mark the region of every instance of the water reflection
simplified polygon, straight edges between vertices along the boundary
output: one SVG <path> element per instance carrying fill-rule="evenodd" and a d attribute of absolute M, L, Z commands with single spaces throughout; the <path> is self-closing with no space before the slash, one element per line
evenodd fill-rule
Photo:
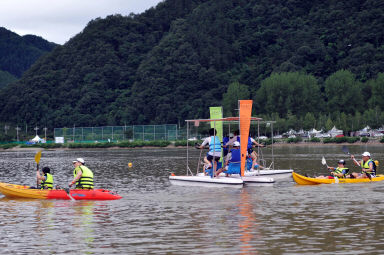
<path fill-rule="evenodd" d="M 267 187 L 245 187 L 241 189 L 223 188 L 188 187 L 171 185 L 168 179 L 169 172 L 185 174 L 185 150 L 175 149 L 140 149 L 136 150 L 98 150 L 44 151 L 40 163 L 54 168 L 56 184 L 64 186 L 72 176 L 71 159 L 82 156 L 94 172 L 97 186 L 117 191 L 124 198 L 117 201 L 105 201 L 33 200 L 0 198 L 0 249 L 3 254 L 155 254 L 313 254 L 383 254 L 384 228 L 380 223 L 384 218 L 384 188 L 383 183 L 340 185 L 296 186 L 290 178 Z M 339 146 L 301 147 L 274 148 L 276 167 L 282 169 L 292 168 L 299 173 L 327 173 L 320 161 L 324 155 L 330 165 L 340 159 L 347 159 Z M 5 182 L 35 185 L 35 151 L 20 152 L 0 152 L 0 181 Z M 383 146 L 372 146 L 367 149 L 380 161 L 384 158 Z M 200 150 L 190 150 L 191 162 L 197 162 L 191 169 L 196 169 Z M 366 148 L 358 146 L 350 146 L 351 153 L 361 154 Z M 263 152 L 268 162 L 269 155 L 267 147 Z M 134 167 L 128 168 L 128 162 L 132 162 Z"/>
<path fill-rule="evenodd" d="M 239 227 L 241 235 L 240 240 L 240 254 L 258 254 L 257 250 L 253 247 L 252 242 L 255 238 L 260 239 L 261 238 L 260 234 L 255 236 L 254 232 L 258 232 L 258 226 L 256 222 L 256 215 L 254 214 L 253 205 L 250 199 L 250 195 L 247 189 L 243 189 L 240 195 L 240 200 L 238 205 L 239 209 L 239 212 L 243 219 L 239 223 Z"/>

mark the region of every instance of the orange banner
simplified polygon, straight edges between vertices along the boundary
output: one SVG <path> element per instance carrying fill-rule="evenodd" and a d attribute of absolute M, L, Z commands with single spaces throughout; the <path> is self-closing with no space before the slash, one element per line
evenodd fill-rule
<path fill-rule="evenodd" d="M 245 165 L 246 163 L 246 158 L 248 141 L 250 126 L 251 117 L 252 109 L 252 105 L 253 101 L 251 100 L 239 100 L 239 107 L 240 129 L 240 139 L 241 161 L 241 176 L 244 176 Z"/>

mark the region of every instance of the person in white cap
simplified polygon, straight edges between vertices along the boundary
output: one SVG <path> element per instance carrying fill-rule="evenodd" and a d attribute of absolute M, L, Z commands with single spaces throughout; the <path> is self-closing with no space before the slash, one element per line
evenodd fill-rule
<path fill-rule="evenodd" d="M 240 174 L 241 156 L 240 147 L 240 143 L 236 140 L 233 144 L 233 149 L 227 154 L 225 162 L 225 167 L 217 170 L 215 174 L 217 176 L 222 172 L 223 172 L 228 176 L 232 174 Z"/>
<path fill-rule="evenodd" d="M 75 168 L 73 173 L 74 177 L 73 181 L 69 183 L 69 187 L 70 187 L 75 184 L 76 184 L 76 189 L 93 189 L 94 187 L 93 177 L 93 173 L 89 168 L 85 166 L 85 162 L 83 158 L 78 158 L 72 162 Z"/>
<path fill-rule="evenodd" d="M 223 137 L 223 141 L 222 144 L 225 145 L 229 142 L 228 141 L 234 137 L 234 134 L 233 133 L 229 133 L 227 136 Z M 223 146 L 223 155 L 224 157 L 228 154 L 229 150 L 228 152 L 228 148 L 227 146 Z"/>
<path fill-rule="evenodd" d="M 265 147 L 265 145 L 257 142 L 250 136 L 248 137 L 247 150 L 247 151 L 250 156 L 252 159 L 252 165 L 250 171 L 254 171 L 256 166 L 258 165 L 257 162 L 258 154 L 253 149 L 253 147 L 254 145 L 260 147 Z M 237 141 L 240 143 L 240 135 L 239 130 L 236 130 L 234 133 L 234 137 L 227 142 L 223 147 L 226 148 L 231 145 L 233 145 L 234 142 Z"/>
<path fill-rule="evenodd" d="M 354 164 L 358 166 L 362 169 L 361 173 L 355 173 L 355 172 L 350 175 L 351 178 L 367 178 L 371 179 L 371 178 L 376 176 L 376 166 L 375 162 L 371 159 L 371 154 L 368 152 L 364 152 L 362 155 L 362 160 L 359 162 L 355 159 L 354 155 L 351 155 L 351 159 L 353 160 Z"/>

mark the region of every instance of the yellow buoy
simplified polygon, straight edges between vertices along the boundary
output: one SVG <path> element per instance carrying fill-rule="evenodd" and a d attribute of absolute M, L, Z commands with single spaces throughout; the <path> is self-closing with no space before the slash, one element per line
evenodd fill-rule
<path fill-rule="evenodd" d="M 128 164 L 129 169 L 130 168 L 132 167 L 132 163 L 130 161 Z"/>

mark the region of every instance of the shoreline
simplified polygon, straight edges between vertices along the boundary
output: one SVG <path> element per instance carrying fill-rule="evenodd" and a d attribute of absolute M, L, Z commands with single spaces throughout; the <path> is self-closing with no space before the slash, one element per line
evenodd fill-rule
<path fill-rule="evenodd" d="M 162 148 L 169 149 L 173 149 L 177 148 L 186 150 L 187 146 L 175 146 L 173 143 L 165 147 L 153 146 L 126 147 L 122 147 L 116 146 L 104 148 L 96 148 L 98 147 L 90 148 L 71 148 L 65 147 L 53 148 L 31 147 L 32 148 L 24 147 L 20 147 L 18 146 L 7 149 L 0 148 L 0 152 L 9 151 L 24 151 L 49 150 L 53 151 L 64 150 L 64 151 L 71 150 L 96 149 L 94 150 L 115 150 L 138 149 L 157 149 Z M 313 147 L 336 146 L 349 146 L 378 145 L 384 145 L 384 143 L 382 143 L 378 140 L 373 140 L 365 143 L 361 142 L 349 143 L 323 143 L 309 142 L 287 143 L 273 143 L 273 147 L 287 147 L 291 146 L 300 147 L 309 146 Z M 268 145 L 265 147 L 272 147 L 272 145 Z M 193 145 L 188 146 L 193 148 Z"/>

